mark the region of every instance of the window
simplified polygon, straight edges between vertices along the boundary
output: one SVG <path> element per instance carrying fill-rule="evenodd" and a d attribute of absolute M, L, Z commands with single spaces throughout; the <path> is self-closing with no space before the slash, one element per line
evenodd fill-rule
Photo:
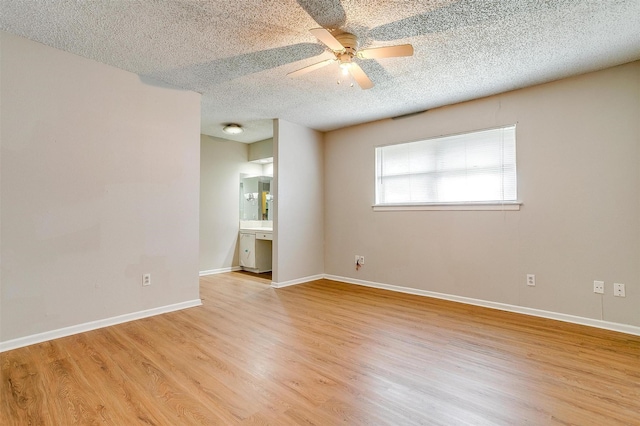
<path fill-rule="evenodd" d="M 435 138 L 421 141 L 385 146 L 376 148 L 376 206 L 447 204 L 492 204 L 516 203 L 517 197 L 515 137 L 515 125 L 496 129 L 485 130 L 469 133 Z"/>

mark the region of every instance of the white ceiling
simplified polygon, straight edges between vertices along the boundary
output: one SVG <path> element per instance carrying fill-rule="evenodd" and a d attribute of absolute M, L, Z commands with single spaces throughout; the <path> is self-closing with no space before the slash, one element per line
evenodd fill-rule
<path fill-rule="evenodd" d="M 0 29 L 138 74 L 145 84 L 169 84 L 202 93 L 202 133 L 228 138 L 221 130 L 224 123 L 239 123 L 249 128 L 242 141 L 249 142 L 271 137 L 271 119 L 280 118 L 322 131 L 420 111 L 563 78 L 640 59 L 640 0 L 324 0 L 219 0 L 213 1 L 173 0 L 0 0 Z M 358 61 L 376 85 L 368 91 L 336 84 L 339 74 L 337 63 L 293 79 L 285 74 L 329 57 L 328 51 L 307 30 L 321 26 L 344 30 L 357 35 L 363 48 L 409 43 L 415 47 L 414 57 Z"/>

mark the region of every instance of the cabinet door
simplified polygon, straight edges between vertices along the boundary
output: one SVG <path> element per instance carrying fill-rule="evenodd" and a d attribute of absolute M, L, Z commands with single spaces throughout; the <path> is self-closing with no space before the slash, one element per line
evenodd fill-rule
<path fill-rule="evenodd" d="M 256 268 L 255 257 L 255 234 L 245 233 L 241 233 L 240 238 L 239 251 L 240 249 L 239 258 L 240 267 L 241 266 L 252 268 Z"/>

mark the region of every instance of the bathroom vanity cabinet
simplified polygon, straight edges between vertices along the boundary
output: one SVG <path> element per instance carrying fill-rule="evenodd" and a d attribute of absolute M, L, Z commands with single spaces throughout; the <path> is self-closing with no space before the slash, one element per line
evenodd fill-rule
<path fill-rule="evenodd" d="M 252 272 L 258 273 L 267 272 L 272 270 L 272 241 L 273 237 L 272 230 L 265 230 L 259 229 L 241 229 L 239 234 L 240 238 L 239 247 L 239 262 L 242 269 Z"/>

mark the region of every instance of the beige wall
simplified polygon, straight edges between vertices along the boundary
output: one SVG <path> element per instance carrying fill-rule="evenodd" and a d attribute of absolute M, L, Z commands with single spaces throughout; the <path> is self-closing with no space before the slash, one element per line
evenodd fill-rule
<path fill-rule="evenodd" d="M 640 325 L 640 61 L 607 70 L 488 98 L 442 108 L 404 119 L 382 121 L 331 132 L 325 135 L 325 176 L 326 194 L 325 273 L 333 275 L 532 308 L 631 325 Z M 518 188 L 522 207 L 519 212 L 465 211 L 373 212 L 371 207 L 374 199 L 374 146 L 500 126 L 516 123 L 517 129 Z M 605 280 L 607 293 L 603 296 L 592 293 L 592 280 Z M 613 297 L 613 282 L 626 283 L 627 298 Z M 353 267 L 354 254 L 365 255 L 366 265 L 357 273 Z M 524 280 L 527 273 L 536 274 L 537 287 L 527 287 Z"/>
<path fill-rule="evenodd" d="M 323 242 L 324 238 L 323 155 L 323 135 L 319 132 L 281 120 L 276 120 L 274 124 L 274 171 L 275 185 L 273 281 L 277 284 L 285 284 L 324 273 L 324 255 Z"/>
<path fill-rule="evenodd" d="M 112 317 L 199 299 L 198 276 L 198 228 L 200 96 L 196 93 L 157 87 L 142 83 L 137 75 L 123 71 L 8 34 L 0 32 L 2 55 L 0 78 L 1 120 L 1 292 L 2 296 L 0 340 L 4 341 Z M 151 273 L 151 286 L 142 288 L 142 273 Z"/>
<path fill-rule="evenodd" d="M 259 160 L 266 158 L 273 157 L 273 137 L 265 140 L 260 141 L 249 144 L 249 161 Z"/>
<path fill-rule="evenodd" d="M 200 271 L 204 272 L 230 268 L 239 264 L 238 260 L 239 204 L 239 196 L 240 174 L 261 175 L 263 170 L 263 165 L 248 163 L 248 156 L 250 145 L 242 143 L 219 139 L 211 136 L 201 135 L 200 184 Z"/>

